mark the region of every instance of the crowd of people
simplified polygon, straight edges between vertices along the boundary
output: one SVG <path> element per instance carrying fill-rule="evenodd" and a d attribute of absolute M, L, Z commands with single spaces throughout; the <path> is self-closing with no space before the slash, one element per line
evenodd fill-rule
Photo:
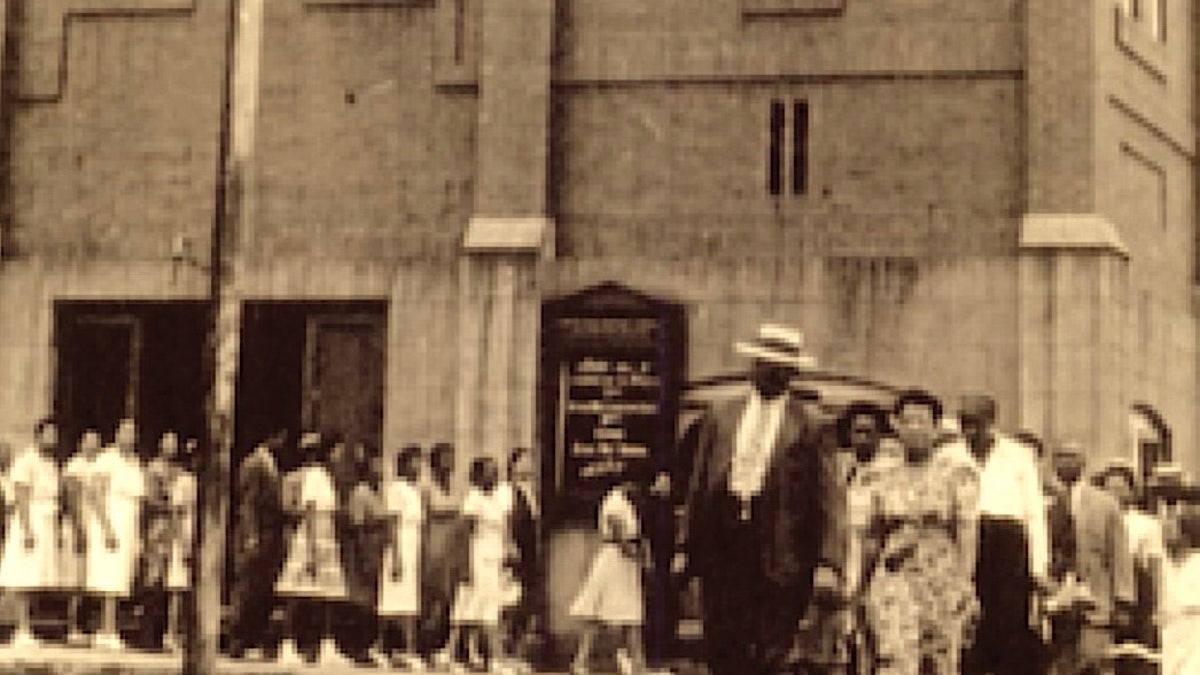
<path fill-rule="evenodd" d="M 832 424 L 791 387 L 795 376 L 810 365 L 799 331 L 769 324 L 736 351 L 752 360 L 750 393 L 706 410 L 696 429 L 680 497 L 683 507 L 672 572 L 700 580 L 704 662 L 712 675 L 822 674 L 953 675 L 1200 674 L 1200 500 L 1185 499 L 1178 472 L 1160 466 L 1158 479 L 1179 489 L 1153 491 L 1132 463 L 1117 460 L 1088 470 L 1089 450 L 1070 438 L 1047 443 L 1031 432 L 1004 433 L 996 428 L 997 406 L 988 395 L 966 396 L 950 416 L 939 398 L 919 388 L 899 392 L 888 405 L 856 401 Z M 333 434 L 305 433 L 286 446 L 283 435 L 263 441 L 241 460 L 234 477 L 227 653 L 293 664 L 352 664 L 407 670 L 529 672 L 532 646 L 547 617 L 534 457 L 528 448 L 469 459 L 467 485 L 459 487 L 453 445 L 403 446 L 385 466 L 377 452 Z M 127 649 L 117 609 L 135 601 L 137 631 L 168 651 L 178 649 L 196 519 L 195 443 L 167 430 L 149 461 L 138 455 L 136 422 L 126 418 L 106 446 L 97 429 L 84 430 L 74 453 L 64 458 L 53 420 L 38 422 L 35 443 L 18 451 L 0 447 L 0 490 L 5 508 L 0 587 L 17 611 L 11 646 L 36 650 L 42 643 L 32 623 L 34 600 L 47 590 L 68 594 L 66 642 L 113 650 Z M 622 675 L 648 673 L 643 638 L 652 555 L 643 523 L 649 494 L 661 494 L 663 476 L 614 476 L 596 510 L 597 547 L 567 613 L 579 623 L 572 675 L 589 674 L 599 631 L 611 628 L 619 638 L 614 660 Z M 84 620 L 85 608 L 98 607 L 98 621 Z"/>
<path fill-rule="evenodd" d="M 118 625 L 118 605 L 138 591 L 146 602 L 140 607 L 165 606 L 162 613 L 150 612 L 143 630 L 157 631 L 163 646 L 172 651 L 179 645 L 181 602 L 190 585 L 187 562 L 191 555 L 196 483 L 186 465 L 195 448 L 194 441 L 182 445 L 177 433 L 163 433 L 156 455 L 146 464 L 136 452 L 136 426 L 132 419 L 122 420 L 113 434 L 113 442 L 105 446 L 97 429 L 83 431 L 76 452 L 60 464 L 58 428 L 52 419 L 43 419 L 34 426 L 35 443 L 18 451 L 7 445 L 0 448 L 0 488 L 6 513 L 0 569 L 0 588 L 15 605 L 16 623 L 9 645 L 34 649 L 42 644 L 32 627 L 35 601 L 46 592 L 67 594 L 66 641 L 70 644 L 90 644 L 98 648 L 119 649 L 126 647 Z M 99 627 L 85 635 L 81 608 L 85 602 L 99 606 Z"/>
<path fill-rule="evenodd" d="M 789 391 L 789 381 L 809 364 L 799 331 L 768 324 L 755 341 L 738 344 L 738 352 L 753 359 L 751 394 L 710 410 L 702 420 L 687 501 L 686 544 L 676 567 L 701 579 L 707 665 L 714 675 L 808 672 L 905 675 L 1005 675 L 1163 672 L 1169 675 L 1200 674 L 1200 506 L 1181 498 L 1184 490 L 1149 492 L 1131 462 L 1115 461 L 1088 473 L 1089 450 L 1070 438 L 1047 444 L 1030 432 L 1004 434 L 996 428 L 997 406 L 988 395 L 965 396 L 952 417 L 939 399 L 921 388 L 901 391 L 889 407 L 864 401 L 847 406 L 833 429 Z M 1163 483 L 1173 482 L 1165 466 L 1159 469 Z"/>
<path fill-rule="evenodd" d="M 254 652 L 282 663 L 385 666 L 406 670 L 476 668 L 516 672 L 530 669 L 519 656 L 531 622 L 531 595 L 522 592 L 534 582 L 536 500 L 529 450 L 512 450 L 503 469 L 490 456 L 473 459 L 466 491 L 456 488 L 454 447 L 439 443 L 427 454 L 414 445 L 396 453 L 394 476 L 381 476 L 381 459 L 366 446 L 310 432 L 285 450 L 282 436 L 263 442 L 245 457 L 237 470 L 230 592 L 232 619 L 226 630 L 226 650 L 237 659 Z M 35 425 L 36 442 L 22 449 L 0 448 L 0 490 L 5 510 L 0 588 L 15 608 L 16 624 L 7 646 L 34 651 L 45 644 L 33 621 L 38 598 L 48 594 L 67 595 L 65 644 L 116 651 L 144 648 L 178 651 L 183 638 L 182 608 L 188 598 L 196 521 L 195 440 L 182 443 L 175 431 L 162 433 L 157 452 L 146 462 L 136 450 L 137 429 L 133 419 L 121 420 L 107 446 L 97 429 L 84 430 L 75 452 L 63 459 L 55 422 L 47 418 Z M 296 451 L 300 466 L 281 473 L 280 457 Z"/>

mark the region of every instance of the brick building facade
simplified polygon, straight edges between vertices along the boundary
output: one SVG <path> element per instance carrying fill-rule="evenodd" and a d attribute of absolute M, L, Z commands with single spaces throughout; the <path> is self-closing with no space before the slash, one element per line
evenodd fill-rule
<path fill-rule="evenodd" d="M 1077 4 L 994 0 L 267 0 L 254 27 L 260 50 L 240 58 L 253 68 L 253 117 L 233 247 L 244 334 L 236 407 L 240 447 L 280 427 L 342 421 L 387 447 L 452 439 L 469 454 L 536 444 L 538 319 L 541 302 L 611 279 L 687 307 L 687 377 L 698 379 L 740 367 L 730 345 L 768 318 L 800 325 L 823 366 L 900 384 L 920 383 L 947 397 L 981 389 L 997 395 L 1003 426 L 1083 439 L 1100 458 L 1130 453 L 1130 409 L 1147 403 L 1170 424 L 1177 460 L 1197 469 L 1196 226 L 1194 7 L 1186 0 L 1104 0 Z M 77 426 L 136 411 L 150 434 L 165 426 L 199 427 L 198 362 L 220 137 L 226 3 L 203 0 L 5 0 L 1 128 L 4 156 L 0 289 L 0 428 L 18 437 L 37 415 L 56 409 Z"/>

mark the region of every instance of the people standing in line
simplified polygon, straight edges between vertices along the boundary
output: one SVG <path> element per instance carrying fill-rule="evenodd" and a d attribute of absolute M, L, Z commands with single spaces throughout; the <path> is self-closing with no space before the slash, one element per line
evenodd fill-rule
<path fill-rule="evenodd" d="M 48 418 L 39 421 L 34 427 L 35 443 L 25 448 L 13 459 L 8 482 L 12 495 L 10 512 L 0 567 L 0 587 L 12 594 L 16 604 L 17 622 L 11 641 L 12 647 L 35 648 L 41 644 L 32 632 L 31 621 L 32 600 L 35 594 L 49 590 L 55 587 L 59 477 L 54 455 L 58 442 L 57 427 L 54 421 Z"/>
<path fill-rule="evenodd" d="M 338 505 L 333 478 L 325 462 L 327 454 L 318 434 L 305 434 L 300 443 L 303 464 L 284 479 L 284 504 L 293 525 L 288 533 L 284 565 L 275 587 L 277 596 L 285 600 L 288 627 L 278 655 L 278 661 L 285 664 L 299 664 L 302 660 L 327 666 L 343 666 L 349 663 L 337 650 L 332 632 L 332 615 L 335 608 L 347 599 L 346 579 L 334 523 Z M 297 645 L 304 647 L 303 659 Z"/>
<path fill-rule="evenodd" d="M 506 562 L 513 580 L 518 585 L 519 597 L 514 606 L 508 611 L 507 636 L 511 643 L 510 653 L 527 669 L 531 656 L 531 643 L 538 629 L 538 622 L 541 612 L 540 574 L 539 513 L 537 494 L 537 478 L 530 448 L 518 447 L 509 452 L 506 468 L 507 479 L 500 489 L 511 491 L 513 508 L 509 528 L 512 550 Z"/>
<path fill-rule="evenodd" d="M 475 670 L 485 669 L 485 660 L 480 648 L 480 637 L 486 640 L 487 658 L 494 673 L 508 667 L 500 632 L 500 621 L 503 598 L 502 575 L 508 524 L 512 508 L 512 492 L 499 490 L 499 473 L 496 460 L 490 457 L 478 457 L 471 462 L 469 477 L 471 486 L 465 495 L 462 507 L 462 517 L 468 522 L 470 531 L 469 578 L 458 587 L 452 611 L 450 636 L 445 648 L 435 656 L 435 664 L 442 666 L 450 666 L 464 636 L 467 640 L 467 662 Z"/>
<path fill-rule="evenodd" d="M 146 466 L 148 492 L 145 511 L 145 529 L 142 580 L 155 611 L 145 613 L 143 621 L 153 615 L 155 620 L 149 622 L 155 634 L 154 639 L 161 638 L 163 649 L 175 653 L 180 647 L 179 618 L 183 596 L 189 588 L 188 562 L 190 558 L 196 491 L 195 477 L 186 469 L 187 456 L 181 452 L 178 433 L 168 430 L 161 435 L 158 454 Z M 165 620 L 158 620 L 165 608 Z"/>
<path fill-rule="evenodd" d="M 1067 580 L 1078 589 L 1072 589 L 1071 596 L 1087 604 L 1065 603 L 1069 611 L 1052 616 L 1053 666 L 1056 675 L 1099 674 L 1113 672 L 1109 656 L 1115 632 L 1127 627 L 1134 598 L 1134 575 L 1120 507 L 1114 498 L 1085 479 L 1086 456 L 1081 444 L 1069 440 L 1054 450 L 1052 459 L 1056 474 L 1064 487 L 1064 499 L 1076 546 Z"/>
<path fill-rule="evenodd" d="M 790 379 L 813 360 L 802 353 L 802 335 L 796 329 L 764 324 L 754 342 L 737 344 L 737 352 L 753 359 L 750 395 L 705 412 L 687 495 L 683 548 L 673 567 L 699 577 L 702 585 L 705 659 L 712 675 L 757 675 L 788 671 L 795 630 L 809 603 L 823 529 L 819 448 L 822 440 L 820 427 L 789 394 Z"/>
<path fill-rule="evenodd" d="M 1158 631 L 1155 625 L 1159 585 L 1165 553 L 1162 528 L 1158 518 L 1148 512 L 1147 501 L 1140 488 L 1136 468 L 1132 462 L 1122 459 L 1109 462 L 1096 476 L 1101 485 L 1122 507 L 1127 546 L 1132 560 L 1135 587 L 1134 598 L 1128 625 L 1119 629 L 1114 636 L 1118 644 L 1140 646 L 1139 652 L 1146 653 L 1159 647 Z M 1132 658 L 1116 663 L 1116 675 L 1153 675 L 1157 670 L 1154 664 Z"/>
<path fill-rule="evenodd" d="M 570 616 L 584 622 L 571 668 L 572 675 L 587 675 L 595 636 L 602 628 L 620 631 L 622 644 L 615 653 L 620 675 L 639 675 L 645 671 L 645 657 L 642 632 L 645 618 L 642 573 L 645 554 L 641 523 L 633 494 L 636 486 L 627 482 L 614 485 L 605 495 L 598 508 L 598 528 L 600 543 L 587 574 L 569 611 Z"/>
<path fill-rule="evenodd" d="M 822 453 L 823 495 L 827 518 L 820 556 L 835 577 L 830 586 L 835 592 L 826 597 L 815 597 L 809 611 L 808 631 L 799 637 L 798 644 L 811 671 L 825 675 L 859 672 L 866 668 L 862 626 L 856 626 L 856 613 L 850 601 L 851 578 L 860 578 L 865 570 L 849 567 L 849 560 L 861 561 L 862 533 L 853 530 L 851 524 L 856 518 L 850 512 L 850 505 L 866 502 L 850 498 L 853 491 L 860 490 L 887 466 L 895 466 L 900 459 L 899 452 L 888 452 L 889 429 L 887 414 L 879 405 L 857 400 L 846 407 L 835 422 L 836 441 Z"/>
<path fill-rule="evenodd" d="M 455 447 L 448 443 L 436 443 L 430 451 L 428 479 L 421 485 L 426 508 L 426 523 L 422 548 L 421 573 L 421 622 L 424 627 L 421 649 L 423 653 L 431 653 L 448 643 L 451 609 L 458 586 L 468 577 L 469 533 L 461 516 L 462 496 L 454 479 L 455 467 Z"/>
<path fill-rule="evenodd" d="M 417 625 L 421 604 L 421 567 L 422 531 L 425 520 L 425 509 L 419 483 L 421 448 L 416 445 L 407 445 L 397 454 L 394 479 L 385 482 L 383 489 L 383 514 L 385 518 L 385 548 L 380 572 L 378 610 L 380 621 L 380 644 L 392 665 L 411 670 L 423 670 L 425 665 L 417 653 Z M 400 638 L 398 648 L 394 649 L 390 634 L 397 628 Z"/>
<path fill-rule="evenodd" d="M 970 395 L 962 399 L 959 412 L 959 424 L 964 438 L 947 446 L 946 451 L 973 462 L 979 471 L 978 546 L 974 575 L 981 614 L 973 645 L 964 659 L 963 672 L 969 675 L 1027 675 L 1044 667 L 1045 657 L 1043 642 L 1031 624 L 1033 595 L 1046 585 L 1049 555 L 1045 505 L 1041 477 L 1034 449 L 994 430 L 997 406 L 990 396 Z"/>
<path fill-rule="evenodd" d="M 95 480 L 90 512 L 87 541 L 87 587 L 89 592 L 101 598 L 101 626 L 94 640 L 94 645 L 104 649 L 123 650 L 126 645 L 118 633 L 117 618 L 118 602 L 131 596 L 134 577 L 140 551 L 140 524 L 143 499 L 146 495 L 145 476 L 136 451 L 137 428 L 133 418 L 124 418 L 118 424 L 113 443 L 102 450 L 93 466 Z"/>
<path fill-rule="evenodd" d="M 1193 502 L 1176 508 L 1164 524 L 1167 532 L 1166 551 L 1163 566 L 1159 619 L 1161 628 L 1161 671 L 1163 675 L 1192 675 L 1200 672 L 1200 503 Z"/>
<path fill-rule="evenodd" d="M 274 587 L 280 571 L 283 549 L 283 521 L 280 476 L 275 457 L 283 438 L 278 435 L 259 445 L 241 461 L 236 477 L 237 495 L 233 549 L 233 562 L 235 573 L 232 580 L 231 597 L 234 619 L 230 634 L 230 654 L 236 658 L 243 658 L 249 650 L 263 651 L 267 646 L 267 634 L 274 601 Z"/>
<path fill-rule="evenodd" d="M 194 439 L 189 439 L 177 455 L 176 470 L 171 476 L 170 487 L 168 494 L 174 531 L 168 561 L 165 587 L 168 594 L 168 606 L 167 623 L 163 638 L 164 647 L 169 651 L 179 650 L 182 633 L 181 615 L 185 598 L 190 594 L 193 541 L 195 536 L 195 525 L 197 501 L 197 481 L 193 472 L 198 442 Z"/>
<path fill-rule="evenodd" d="M 972 581 L 976 555 L 978 472 L 972 464 L 935 446 L 943 407 L 937 398 L 922 390 L 909 390 L 898 396 L 891 421 L 903 448 L 903 460 L 885 471 L 869 472 L 850 494 L 851 541 L 863 541 L 863 547 L 851 546 L 847 570 L 864 570 L 862 576 L 851 574 L 849 595 L 861 597 L 874 672 L 889 675 L 958 675 L 964 638 L 977 619 L 978 606 Z"/>
<path fill-rule="evenodd" d="M 94 429 L 86 429 L 81 436 L 77 452 L 67 461 L 62 474 L 63 516 L 61 523 L 63 542 L 60 548 L 60 586 L 68 592 L 67 605 L 67 644 L 72 645 L 83 645 L 88 641 L 80 625 L 80 607 L 87 588 L 87 534 L 91 505 L 96 491 L 94 466 L 102 445 L 100 433 Z"/>
<path fill-rule="evenodd" d="M 382 507 L 376 488 L 372 466 L 373 453 L 364 445 L 356 443 L 351 452 L 354 474 L 344 510 L 339 512 L 342 536 L 339 540 L 347 583 L 347 603 L 342 612 L 341 641 L 347 654 L 356 664 L 380 666 L 386 665 L 378 652 L 373 649 L 379 631 L 377 611 L 377 603 L 380 580 Z"/>

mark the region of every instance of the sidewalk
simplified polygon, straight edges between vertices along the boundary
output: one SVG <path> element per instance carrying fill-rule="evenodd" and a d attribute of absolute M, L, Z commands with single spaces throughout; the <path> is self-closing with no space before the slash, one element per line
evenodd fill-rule
<path fill-rule="evenodd" d="M 0 674 L 51 674 L 68 673 L 74 675 L 175 675 L 182 671 L 182 657 L 178 655 L 160 654 L 132 651 L 120 653 L 58 646 L 47 646 L 34 650 L 20 650 L 0 647 Z M 219 657 L 216 672 L 234 675 L 282 675 L 286 674 L 309 675 L 316 673 L 338 675 L 373 673 L 409 673 L 413 671 L 349 666 L 331 667 L 316 664 L 309 666 L 287 666 L 270 662 L 240 661 Z M 445 672 L 427 670 L 427 675 L 450 675 Z"/>

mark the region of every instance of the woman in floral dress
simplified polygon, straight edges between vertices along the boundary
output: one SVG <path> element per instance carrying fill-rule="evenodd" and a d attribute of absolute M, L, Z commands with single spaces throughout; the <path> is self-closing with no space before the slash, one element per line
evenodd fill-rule
<path fill-rule="evenodd" d="M 897 401 L 893 423 L 904 449 L 904 462 L 862 478 L 861 489 L 850 492 L 852 525 L 864 536 L 863 566 L 853 565 L 847 569 L 865 569 L 861 589 L 861 602 L 877 671 L 881 675 L 916 675 L 930 671 L 941 675 L 957 675 L 964 636 L 977 611 L 971 575 L 974 566 L 977 478 L 974 468 L 957 458 L 935 451 L 936 426 L 941 416 L 941 402 L 926 392 L 914 391 L 903 394 Z"/>
<path fill-rule="evenodd" d="M 187 459 L 180 456 L 179 437 L 174 431 L 167 431 L 160 437 L 159 454 L 147 466 L 148 499 L 146 505 L 145 549 L 143 554 L 144 583 L 157 593 L 166 593 L 167 609 L 166 623 L 162 636 L 163 649 L 173 652 L 179 649 L 181 603 L 183 594 L 189 589 L 187 561 L 191 554 L 191 540 L 196 488 L 194 477 L 183 466 Z"/>

